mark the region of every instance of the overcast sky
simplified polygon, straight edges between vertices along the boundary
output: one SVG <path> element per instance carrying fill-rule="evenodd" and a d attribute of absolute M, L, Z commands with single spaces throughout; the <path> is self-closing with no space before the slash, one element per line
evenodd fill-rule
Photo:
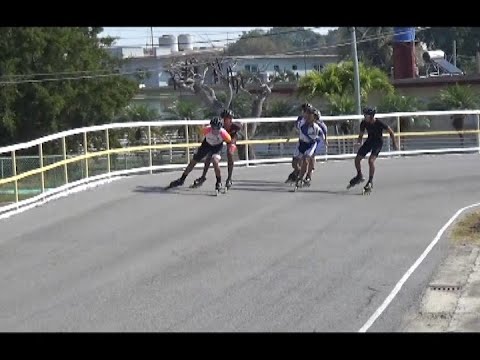
<path fill-rule="evenodd" d="M 205 46 L 211 46 L 212 42 L 216 46 L 222 46 L 231 41 L 236 39 L 245 31 L 249 31 L 258 28 L 267 30 L 272 27 L 152 27 L 105 27 L 102 35 L 108 35 L 121 38 L 115 44 L 119 46 L 144 46 L 151 43 L 151 29 L 153 29 L 153 38 L 154 44 L 158 44 L 158 38 L 163 35 L 168 34 L 176 35 L 183 34 L 189 34 L 193 36 L 194 47 Z M 329 29 L 336 29 L 331 27 L 309 28 L 321 34 L 326 34 Z"/>

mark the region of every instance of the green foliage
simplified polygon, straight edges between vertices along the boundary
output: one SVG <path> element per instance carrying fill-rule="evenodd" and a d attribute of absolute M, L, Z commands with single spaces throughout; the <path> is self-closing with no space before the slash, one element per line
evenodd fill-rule
<path fill-rule="evenodd" d="M 411 96 L 407 96 L 401 95 L 397 93 L 391 93 L 383 97 L 379 106 L 378 107 L 378 112 L 386 113 L 391 112 L 410 112 L 419 111 L 425 109 L 425 105 L 420 102 L 418 98 Z"/>
<path fill-rule="evenodd" d="M 379 67 L 382 71 L 388 71 L 392 65 L 392 60 L 393 50 L 391 43 L 393 31 L 393 27 L 356 27 L 357 51 L 359 61 L 371 66 Z M 346 44 L 345 46 L 340 46 L 338 49 L 339 54 L 345 59 L 352 60 L 351 39 L 351 29 L 346 27 L 338 28 L 337 43 Z"/>
<path fill-rule="evenodd" d="M 0 31 L 0 72 L 2 87 L 0 91 L 0 145 L 25 141 L 59 131 L 74 128 L 111 122 L 124 108 L 130 101 L 137 90 L 137 83 L 117 74 L 121 62 L 114 59 L 105 51 L 104 46 L 112 43 L 112 38 L 100 39 L 96 37 L 102 28 L 62 27 L 44 27 L 16 28 L 2 27 Z"/>
<path fill-rule="evenodd" d="M 356 106 L 354 97 L 348 94 L 338 94 L 332 93 L 334 94 L 327 94 L 328 105 L 328 109 L 329 115 L 334 116 L 350 114 L 354 114 L 355 112 Z"/>
<path fill-rule="evenodd" d="M 434 98 L 432 100 L 429 106 L 432 110 L 445 110 L 468 109 L 476 109 L 480 106 L 480 101 L 479 94 L 476 92 L 468 85 L 464 86 L 456 84 L 456 85 L 447 87 L 446 89 L 440 91 L 438 95 Z"/>
<path fill-rule="evenodd" d="M 169 120 L 181 120 L 185 119 L 194 120 L 203 119 L 204 117 L 205 109 L 199 105 L 195 102 L 187 100 L 180 100 L 176 99 L 173 103 L 165 112 L 166 113 L 162 118 Z"/>
<path fill-rule="evenodd" d="M 264 116 L 267 117 L 285 117 L 296 116 L 302 112 L 298 103 L 292 103 L 291 101 L 283 100 L 270 101 L 266 106 Z M 292 122 L 282 122 L 280 123 L 262 123 L 257 130 L 257 135 L 270 136 L 276 135 L 279 136 L 285 136 L 292 128 Z"/>
<path fill-rule="evenodd" d="M 384 113 L 395 112 L 413 112 L 420 111 L 425 109 L 425 104 L 421 102 L 418 98 L 411 96 L 406 96 L 395 93 L 385 95 L 378 107 L 378 112 Z M 400 120 L 401 131 L 409 131 L 414 128 L 421 129 L 430 127 L 430 120 L 424 117 L 412 118 L 414 117 L 401 117 Z"/>
<path fill-rule="evenodd" d="M 312 48 L 317 48 L 326 45 L 325 36 L 318 34 L 311 30 L 300 27 L 273 27 L 268 31 L 258 30 L 253 30 L 242 35 L 239 40 L 229 45 L 227 51 L 229 55 L 258 55 L 273 54 L 291 51 L 297 51 Z"/>
<path fill-rule="evenodd" d="M 337 64 L 330 64 L 321 72 L 311 72 L 301 78 L 299 82 L 298 94 L 310 98 L 317 96 L 338 95 L 351 95 L 354 91 L 354 70 L 352 62 L 344 62 Z M 360 62 L 359 68 L 361 98 L 365 102 L 370 92 L 374 90 L 381 90 L 388 94 L 393 92 L 393 87 L 390 83 L 387 74 L 377 68 L 366 66 Z"/>

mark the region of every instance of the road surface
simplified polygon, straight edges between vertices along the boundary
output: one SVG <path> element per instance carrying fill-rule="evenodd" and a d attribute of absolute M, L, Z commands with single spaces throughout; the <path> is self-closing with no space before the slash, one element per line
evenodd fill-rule
<path fill-rule="evenodd" d="M 353 160 L 318 163 L 311 187 L 294 193 L 283 183 L 291 169 L 287 164 L 234 169 L 234 186 L 228 194 L 215 197 L 213 170 L 202 188 L 190 189 L 186 186 L 166 192 L 161 189 L 181 172 L 134 176 L 51 202 L 0 222 L 0 331 L 255 331 L 319 331 L 358 331 L 381 304 L 402 276 L 425 249 L 442 226 L 458 209 L 479 200 L 479 154 L 412 157 L 378 160 L 374 191 L 370 196 L 361 196 L 361 187 L 345 190 L 348 180 L 355 175 Z M 397 331 L 405 312 L 417 305 L 421 293 L 446 253 L 448 240 L 442 238 L 369 331 Z M 187 186 L 201 173 L 196 169 L 187 180 Z M 368 174 L 367 163 L 363 161 L 364 173 Z"/>

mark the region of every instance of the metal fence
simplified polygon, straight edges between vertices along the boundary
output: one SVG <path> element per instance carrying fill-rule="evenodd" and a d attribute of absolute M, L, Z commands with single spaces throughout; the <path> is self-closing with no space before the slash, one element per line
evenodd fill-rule
<path fill-rule="evenodd" d="M 188 163 L 201 139 L 200 128 L 208 124 L 208 120 L 177 120 L 111 124 L 76 129 L 48 136 L 29 142 L 0 148 L 0 203 L 13 203 L 17 207 L 39 200 L 58 191 L 100 178 L 121 174 L 161 171 L 184 168 Z M 386 133 L 382 156 L 423 154 L 428 153 L 469 152 L 479 151 L 480 141 L 479 109 L 478 110 L 442 111 L 378 114 L 377 118 L 386 122 L 395 132 L 396 139 L 400 146 L 400 151 L 392 152 L 391 141 Z M 242 124 L 241 140 L 237 142 L 239 150 L 235 155 L 236 165 L 240 166 L 253 164 L 289 162 L 297 142 L 297 136 L 292 130 L 296 117 L 279 118 L 239 119 Z M 359 125 L 362 115 L 344 116 L 322 116 L 329 129 L 328 146 L 317 158 L 321 159 L 335 159 L 354 158 Z M 13 207 L 2 206 L 0 213 Z"/>

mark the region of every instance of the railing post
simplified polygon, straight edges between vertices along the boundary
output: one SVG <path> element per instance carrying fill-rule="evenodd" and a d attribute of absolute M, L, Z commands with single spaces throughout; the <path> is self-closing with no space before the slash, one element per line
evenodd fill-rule
<path fill-rule="evenodd" d="M 83 135 L 84 135 L 84 146 L 85 164 L 85 177 L 87 178 L 89 177 L 88 162 L 88 158 L 86 157 L 88 153 L 88 148 L 87 135 L 87 131 L 85 131 Z"/>
<path fill-rule="evenodd" d="M 107 149 L 107 173 L 110 174 L 111 170 L 111 165 L 110 161 L 111 161 L 110 157 L 109 134 L 108 128 L 106 129 L 105 129 L 106 151 Z"/>
<path fill-rule="evenodd" d="M 187 166 L 190 162 L 190 154 L 189 139 L 189 135 L 188 122 L 185 126 L 185 132 L 187 148 Z"/>
<path fill-rule="evenodd" d="M 397 143 L 398 147 L 398 150 L 401 150 L 401 123 L 400 118 L 401 117 L 397 116 L 397 131 L 398 139 Z"/>
<path fill-rule="evenodd" d="M 66 139 L 64 135 L 62 138 L 62 144 L 63 160 L 66 161 L 67 157 L 67 154 Z M 68 166 L 65 162 L 64 166 L 64 172 L 65 180 L 65 184 L 68 184 Z M 42 173 L 43 175 L 43 172 Z"/>
<path fill-rule="evenodd" d="M 152 167 L 153 164 L 152 159 L 152 151 L 151 147 L 152 143 L 151 138 L 151 127 L 149 124 L 148 129 L 148 135 L 149 153 L 149 160 L 150 174 L 154 173 L 153 172 Z"/>
<path fill-rule="evenodd" d="M 43 143 L 40 143 L 39 146 L 39 165 L 41 170 L 42 168 L 41 175 L 41 189 L 42 195 L 45 191 L 45 176 L 43 169 L 44 165 L 43 158 Z"/>
<path fill-rule="evenodd" d="M 478 151 L 480 154 L 480 115 L 478 113 L 474 116 L 476 116 L 477 130 L 477 141 Z"/>
<path fill-rule="evenodd" d="M 16 156 L 15 151 L 14 149 L 11 153 L 12 159 L 12 168 L 13 176 L 16 177 L 17 175 L 17 171 Z M 15 201 L 17 204 L 19 200 L 18 195 L 18 181 L 16 178 L 14 181 L 14 191 Z"/>
<path fill-rule="evenodd" d="M 245 123 L 245 140 L 247 143 L 245 145 L 245 151 L 246 167 L 249 167 L 249 152 L 248 135 L 248 123 Z"/>

